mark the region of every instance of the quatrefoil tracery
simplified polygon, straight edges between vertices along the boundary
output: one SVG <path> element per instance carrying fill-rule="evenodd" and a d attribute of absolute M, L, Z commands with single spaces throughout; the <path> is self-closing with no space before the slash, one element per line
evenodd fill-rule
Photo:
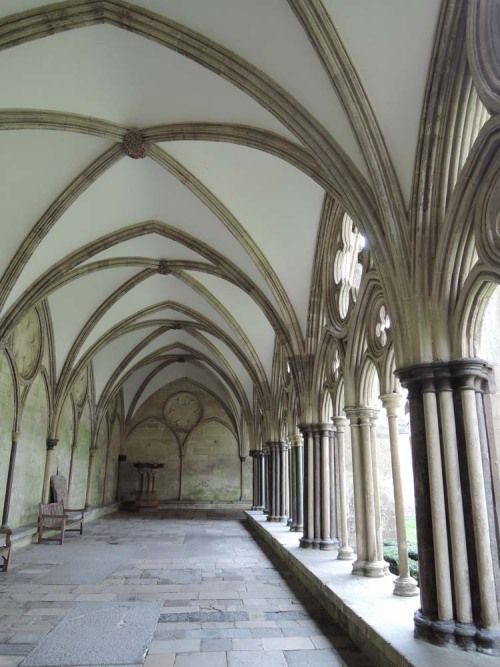
<path fill-rule="evenodd" d="M 391 321 L 384 305 L 381 305 L 378 314 L 378 319 L 375 330 L 376 335 L 379 340 L 382 347 L 386 345 L 388 338 L 388 334 L 387 332 L 391 325 Z"/>
<path fill-rule="evenodd" d="M 365 241 L 363 236 L 357 230 L 349 216 L 345 215 L 342 223 L 341 240 L 341 244 L 337 251 L 334 262 L 334 268 L 333 275 L 335 284 L 338 286 L 338 306 L 340 317 L 344 320 L 348 314 L 351 298 L 355 303 L 357 296 L 357 292 L 361 281 L 362 271 L 362 266 L 359 261 L 359 255 L 364 246 Z"/>

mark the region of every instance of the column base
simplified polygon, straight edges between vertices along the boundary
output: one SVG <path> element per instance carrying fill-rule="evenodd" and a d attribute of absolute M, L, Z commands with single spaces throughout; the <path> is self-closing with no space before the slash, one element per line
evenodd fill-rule
<path fill-rule="evenodd" d="M 313 540 L 308 538 L 302 537 L 299 541 L 299 546 L 302 548 L 309 549 L 313 548 Z"/>
<path fill-rule="evenodd" d="M 402 577 L 398 576 L 394 582 L 394 589 L 393 594 L 398 596 L 409 597 L 419 595 L 419 591 L 417 582 L 414 578 L 410 577 Z"/>
<path fill-rule="evenodd" d="M 372 562 L 366 561 L 364 567 L 364 576 L 373 578 L 377 578 L 381 577 L 386 576 L 387 572 L 386 570 L 387 564 L 385 561 L 376 561 Z"/>
<path fill-rule="evenodd" d="M 312 548 L 315 549 L 319 550 L 320 549 L 321 541 L 319 538 L 314 538 L 314 540 L 312 542 Z"/>
<path fill-rule="evenodd" d="M 303 532 L 303 525 L 299 524 L 295 524 L 290 527 L 290 531 L 293 532 Z"/>
<path fill-rule="evenodd" d="M 282 522 L 287 523 L 288 521 L 288 517 L 286 516 L 282 516 L 278 517 L 278 519 L 281 523 Z"/>
<path fill-rule="evenodd" d="M 352 548 L 348 546 L 341 546 L 338 551 L 337 559 L 342 560 L 354 560 L 355 556 L 354 552 Z"/>
<path fill-rule="evenodd" d="M 294 524 L 293 518 L 289 517 L 287 523 L 287 525 L 291 528 Z"/>
<path fill-rule="evenodd" d="M 335 542 L 331 540 L 321 540 L 319 548 L 324 551 L 330 551 L 335 549 L 336 547 Z"/>
<path fill-rule="evenodd" d="M 416 638 L 422 639 L 439 646 L 447 646 L 452 645 L 467 651 L 476 651 L 493 656 L 500 656 L 500 631 L 479 628 L 473 624 L 459 623 L 452 620 L 446 621 L 432 620 L 424 616 L 419 609 L 414 616 L 415 629 L 414 634 Z"/>
<path fill-rule="evenodd" d="M 253 506 L 249 509 L 251 509 L 251 511 L 264 511 L 264 510 L 263 506 Z"/>
<path fill-rule="evenodd" d="M 364 570 L 366 562 L 365 560 L 357 559 L 356 559 L 353 564 L 351 574 L 360 576 L 364 576 L 365 574 L 365 570 Z"/>

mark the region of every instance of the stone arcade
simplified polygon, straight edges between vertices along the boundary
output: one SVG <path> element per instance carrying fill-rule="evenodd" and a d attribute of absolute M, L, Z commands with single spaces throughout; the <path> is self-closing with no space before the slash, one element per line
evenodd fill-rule
<path fill-rule="evenodd" d="M 487 662 L 500 654 L 500 401 L 494 391 L 500 375 L 500 0 L 168 0 L 4 0 L 0 5 L 1 83 L 0 124 L 1 201 L 0 296 L 0 503 L 3 527 L 12 528 L 14 549 L 29 543 L 35 533 L 39 503 L 50 499 L 50 476 L 65 475 L 73 507 L 86 507 L 89 521 L 141 502 L 161 511 L 197 506 L 254 510 L 248 520 L 269 537 L 287 529 L 302 560 L 347 568 L 356 577 L 389 581 L 383 541 L 390 534 L 397 542 L 399 570 L 392 589 L 397 598 L 421 596 L 414 618 L 415 642 L 444 646 L 458 665 L 464 653 Z M 408 506 L 414 507 L 419 561 L 419 587 L 410 573 L 406 535 Z M 413 481 L 409 481 L 400 424 L 409 414 Z M 16 575 L 16 551 L 8 573 L 0 575 L 0 586 Z M 363 647 L 376 662 L 381 651 L 367 640 Z M 0 628 L 0 647 L 11 636 Z"/>

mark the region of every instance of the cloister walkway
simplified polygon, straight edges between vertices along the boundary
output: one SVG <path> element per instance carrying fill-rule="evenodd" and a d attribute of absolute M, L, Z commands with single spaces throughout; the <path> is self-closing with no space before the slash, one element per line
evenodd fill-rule
<path fill-rule="evenodd" d="M 34 545 L 15 551 L 8 573 L 0 573 L 0 667 L 80 666 L 84 665 L 164 667 L 337 667 L 369 667 L 373 664 L 357 649 L 342 629 L 331 621 L 293 574 L 276 561 L 276 557 L 259 545 L 247 530 L 241 512 L 212 510 L 171 510 L 152 515 L 117 513 L 86 525 L 84 537 L 68 535 L 63 545 Z"/>

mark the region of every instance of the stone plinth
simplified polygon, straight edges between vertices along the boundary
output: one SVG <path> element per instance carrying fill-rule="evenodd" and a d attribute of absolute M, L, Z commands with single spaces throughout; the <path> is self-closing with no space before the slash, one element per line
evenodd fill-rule
<path fill-rule="evenodd" d="M 156 477 L 158 470 L 164 468 L 164 463 L 158 463 L 138 462 L 133 465 L 138 471 L 140 478 L 140 489 L 139 494 L 135 501 L 135 510 L 158 511 L 158 499 L 155 488 L 156 486 Z"/>

